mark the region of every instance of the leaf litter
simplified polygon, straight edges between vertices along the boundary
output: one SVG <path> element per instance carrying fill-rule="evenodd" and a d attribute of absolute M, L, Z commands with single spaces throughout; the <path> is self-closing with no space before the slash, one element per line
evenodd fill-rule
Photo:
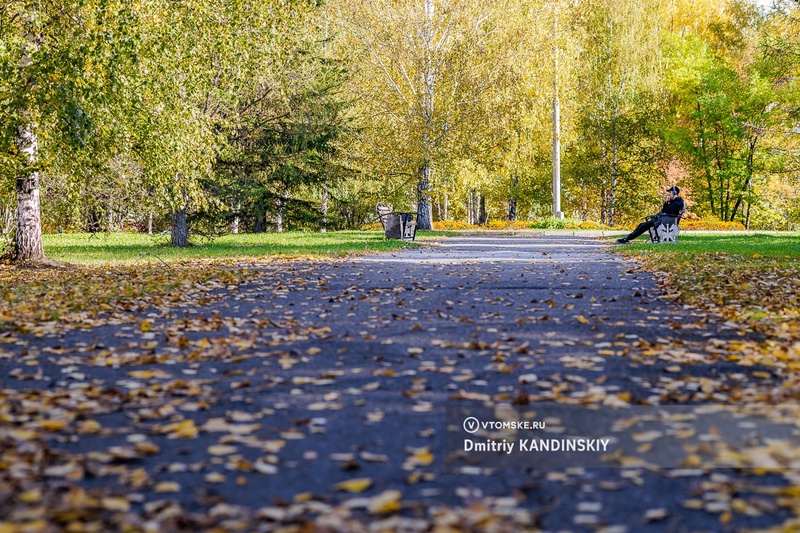
<path fill-rule="evenodd" d="M 658 478 L 691 480 L 679 507 L 641 509 L 639 525 L 677 520 L 683 512 L 706 513 L 718 527 L 770 516 L 790 531 L 795 509 L 800 508 L 800 477 L 792 470 L 714 472 L 698 467 L 674 471 L 636 462 L 611 472 L 592 473 L 578 469 L 520 477 L 515 496 L 483 494 L 478 477 L 492 478 L 490 468 L 447 480 L 434 445 L 445 430 L 434 420 L 442 402 L 606 404 L 767 403 L 792 401 L 800 390 L 793 371 L 798 361 L 797 294 L 778 282 L 787 273 L 775 270 L 762 281 L 744 277 L 720 290 L 709 276 L 691 286 L 663 277 L 662 294 L 683 308 L 677 314 L 650 301 L 658 291 L 640 286 L 635 269 L 624 273 L 628 287 L 588 298 L 591 273 L 528 266 L 522 273 L 532 281 L 497 291 L 507 281 L 504 267 L 431 268 L 398 279 L 397 273 L 334 262 L 261 265 L 189 266 L 178 275 L 124 270 L 74 273 L 52 272 L 21 280 L 6 270 L 0 335 L 3 363 L 8 370 L 0 413 L 1 485 L 6 487 L 2 526 L 10 531 L 103 530 L 129 524 L 129 531 L 145 531 L 153 525 L 174 530 L 226 529 L 244 531 L 304 523 L 341 531 L 385 529 L 537 530 L 545 523 L 559 523 L 552 499 L 576 484 L 601 501 L 582 504 L 566 525 L 596 531 L 636 530 L 613 522 L 619 494 L 656 484 Z M 289 472 L 326 468 L 335 468 L 330 485 L 285 492 L 272 485 Z M 327 454 L 327 437 L 360 420 L 371 429 L 361 437 L 339 438 L 347 449 Z M 735 452 L 744 467 L 749 455 L 794 454 L 780 444 Z M 266 483 L 273 501 L 231 497 Z M 621 301 L 633 307 L 628 316 L 613 316 L 606 310 Z M 757 290 L 771 291 L 769 308 L 759 299 Z M 644 447 L 659 437 L 642 433 L 637 439 Z M 460 338 L 439 334 L 448 327 L 460 328 Z M 410 426 L 396 435 L 395 417 Z"/>

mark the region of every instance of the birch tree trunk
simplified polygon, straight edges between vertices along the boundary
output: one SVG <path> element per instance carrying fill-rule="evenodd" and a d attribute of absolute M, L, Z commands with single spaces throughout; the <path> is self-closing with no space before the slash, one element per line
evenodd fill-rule
<path fill-rule="evenodd" d="M 469 223 L 473 225 L 477 225 L 479 221 L 478 216 L 478 203 L 477 194 L 475 190 L 471 189 L 469 193 Z"/>
<path fill-rule="evenodd" d="M 184 248 L 189 246 L 188 237 L 187 214 L 188 195 L 184 190 L 182 208 L 174 212 L 172 218 L 172 245 L 178 247 Z"/>
<path fill-rule="evenodd" d="M 276 211 L 274 221 L 275 219 L 276 233 L 283 233 L 284 229 L 284 213 L 285 203 L 282 197 L 276 200 Z"/>
<path fill-rule="evenodd" d="M 329 198 L 328 185 L 327 181 L 323 184 L 322 195 L 322 201 L 321 208 L 322 214 L 321 227 L 320 231 L 323 233 L 327 232 L 327 224 L 328 206 Z"/>
<path fill-rule="evenodd" d="M 188 247 L 187 211 L 185 207 L 173 213 L 172 220 L 172 245 L 178 247 Z"/>
<path fill-rule="evenodd" d="M 518 177 L 515 173 L 512 178 L 512 193 L 508 199 L 507 221 L 514 222 L 517 218 L 517 200 L 515 196 L 518 185 Z"/>
<path fill-rule="evenodd" d="M 241 210 L 241 201 L 238 201 L 236 208 L 236 214 L 234 217 L 231 230 L 232 234 L 239 234 L 240 219 L 239 214 Z"/>
<path fill-rule="evenodd" d="M 25 156 L 27 164 L 23 175 L 17 178 L 16 185 L 17 207 L 17 229 L 14 245 L 14 259 L 21 262 L 36 263 L 43 261 L 45 257 L 42 240 L 42 231 L 40 197 L 40 175 L 36 167 L 38 160 L 38 140 L 31 123 L 18 128 L 17 137 L 17 146 L 21 154 Z"/>
<path fill-rule="evenodd" d="M 422 229 L 429 230 L 433 229 L 432 222 L 432 212 L 428 192 L 432 170 L 431 166 L 428 162 L 423 168 L 421 172 L 421 178 L 418 187 L 417 224 L 417 228 Z"/>
<path fill-rule="evenodd" d="M 20 262 L 39 263 L 45 260 L 42 239 L 41 204 L 40 199 L 40 175 L 37 167 L 39 149 L 34 120 L 30 116 L 29 109 L 23 106 L 21 114 L 23 118 L 17 129 L 16 145 L 19 152 L 24 158 L 24 166 L 16 181 L 17 213 L 17 229 L 14 241 L 13 259 Z M 24 16 L 26 26 L 30 24 L 30 28 L 24 28 L 22 33 L 25 43 L 20 65 L 24 69 L 32 64 L 32 55 L 38 51 L 40 36 L 31 28 L 35 26 L 35 15 Z"/>
<path fill-rule="evenodd" d="M 615 222 L 615 210 L 616 196 L 618 181 L 618 143 L 616 135 L 616 130 L 611 134 L 613 135 L 612 144 L 612 156 L 611 179 L 611 185 L 609 197 L 609 226 L 614 228 Z"/>
<path fill-rule="evenodd" d="M 432 50 L 434 37 L 433 32 L 434 0 L 424 0 L 424 8 L 426 20 L 423 29 L 423 38 L 425 49 L 425 62 L 422 74 L 423 98 L 423 107 L 422 111 L 425 125 L 425 129 L 423 137 L 423 152 L 426 159 L 420 173 L 420 179 L 417 189 L 418 196 L 417 213 L 417 228 L 424 230 L 433 230 L 432 211 L 428 192 L 433 171 L 433 162 L 431 158 L 433 147 L 433 120 L 436 77 L 436 68 L 434 64 Z"/>

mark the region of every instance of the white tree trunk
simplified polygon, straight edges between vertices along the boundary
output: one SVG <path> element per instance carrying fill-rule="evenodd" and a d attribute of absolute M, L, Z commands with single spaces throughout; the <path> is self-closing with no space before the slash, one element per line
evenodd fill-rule
<path fill-rule="evenodd" d="M 275 217 L 275 224 L 277 233 L 282 233 L 284 230 L 284 202 L 282 198 L 277 199 L 277 207 Z"/>
<path fill-rule="evenodd" d="M 323 185 L 322 196 L 322 203 L 321 207 L 322 215 L 322 226 L 320 231 L 324 233 L 327 232 L 327 220 L 329 199 L 328 184 L 326 181 Z"/>
<path fill-rule="evenodd" d="M 17 208 L 17 231 L 15 237 L 14 256 L 17 261 L 26 262 L 41 262 L 45 257 L 42 240 L 42 231 L 39 184 L 40 176 L 36 166 L 38 159 L 38 140 L 31 123 L 18 128 L 17 139 L 17 145 L 21 154 L 25 155 L 29 168 L 22 177 L 18 178 L 16 184 Z"/>
<path fill-rule="evenodd" d="M 187 192 L 183 191 L 183 201 L 182 208 L 174 212 L 172 218 L 172 245 L 178 247 L 189 247 L 188 236 L 187 214 L 188 196 Z"/>
<path fill-rule="evenodd" d="M 241 210 L 241 201 L 238 201 L 236 208 L 236 214 L 233 220 L 231 230 L 232 234 L 238 234 L 239 230 L 240 220 L 239 213 Z"/>
<path fill-rule="evenodd" d="M 616 209 L 616 199 L 618 176 L 619 173 L 618 168 L 618 144 L 616 134 L 616 130 L 615 126 L 612 130 L 613 139 L 612 140 L 612 157 L 611 180 L 611 185 L 609 199 L 609 226 L 614 227 L 616 220 L 615 221 Z"/>
<path fill-rule="evenodd" d="M 172 218 L 172 245 L 178 247 L 188 247 L 188 237 L 187 214 L 185 206 L 184 208 L 174 212 Z"/>
<path fill-rule="evenodd" d="M 422 175 L 418 187 L 417 223 L 417 229 L 429 230 L 433 230 L 432 217 L 432 210 L 430 202 L 430 197 L 428 191 L 432 169 L 430 165 L 426 164 L 423 168 L 421 173 Z"/>
<path fill-rule="evenodd" d="M 426 20 L 423 30 L 423 38 L 425 45 L 425 65 L 422 74 L 423 98 L 424 102 L 423 109 L 423 114 L 425 125 L 423 148 L 425 160 L 422 167 L 417 188 L 417 229 L 428 230 L 433 230 L 431 200 L 428 192 L 433 171 L 433 162 L 431 158 L 433 149 L 433 121 L 436 78 L 437 74 L 432 52 L 434 35 L 433 31 L 434 4 L 433 0 L 425 0 L 424 5 Z"/>

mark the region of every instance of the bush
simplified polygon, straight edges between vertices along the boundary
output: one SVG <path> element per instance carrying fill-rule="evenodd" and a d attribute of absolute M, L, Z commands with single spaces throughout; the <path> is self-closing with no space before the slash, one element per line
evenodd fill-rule
<path fill-rule="evenodd" d="M 452 230 L 456 231 L 475 230 L 521 230 L 540 229 L 609 230 L 608 226 L 596 222 L 573 219 L 558 219 L 552 217 L 533 221 L 517 221 L 511 222 L 499 219 L 491 220 L 485 225 L 474 225 L 466 222 L 454 220 L 442 220 L 434 222 L 434 230 Z M 382 230 L 382 225 L 378 222 L 368 224 L 361 227 L 362 230 L 369 231 Z"/>
<path fill-rule="evenodd" d="M 453 220 L 441 220 L 433 222 L 433 226 L 435 230 L 462 230 L 479 229 L 481 226 L 476 226 L 465 222 Z"/>
<path fill-rule="evenodd" d="M 573 219 L 558 219 L 552 217 L 533 221 L 515 221 L 511 222 L 499 219 L 491 220 L 484 226 L 474 225 L 462 221 L 446 220 L 438 221 L 434 223 L 434 228 L 438 230 L 477 230 L 481 229 L 496 230 L 519 230 L 542 229 L 561 229 L 600 230 L 609 229 L 608 226 L 592 221 L 585 221 Z"/>
<path fill-rule="evenodd" d="M 722 221 L 715 217 L 711 216 L 707 216 L 699 219 L 688 220 L 684 217 L 680 222 L 681 229 L 688 230 L 707 230 L 730 231 L 742 231 L 746 229 L 742 223 L 737 221 L 732 222 Z"/>
<path fill-rule="evenodd" d="M 600 230 L 606 230 L 611 228 L 603 224 L 592 221 L 588 221 L 575 219 L 558 219 L 554 217 L 549 217 L 549 218 L 538 220 L 533 223 L 532 227 L 536 229 L 561 229 Z"/>

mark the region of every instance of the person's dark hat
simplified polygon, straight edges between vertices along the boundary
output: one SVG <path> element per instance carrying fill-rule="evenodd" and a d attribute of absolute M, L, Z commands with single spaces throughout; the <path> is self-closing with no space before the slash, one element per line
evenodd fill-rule
<path fill-rule="evenodd" d="M 680 194 L 680 190 L 679 187 L 675 186 L 674 186 L 667 188 L 667 192 L 674 193 L 675 195 L 679 195 Z"/>

